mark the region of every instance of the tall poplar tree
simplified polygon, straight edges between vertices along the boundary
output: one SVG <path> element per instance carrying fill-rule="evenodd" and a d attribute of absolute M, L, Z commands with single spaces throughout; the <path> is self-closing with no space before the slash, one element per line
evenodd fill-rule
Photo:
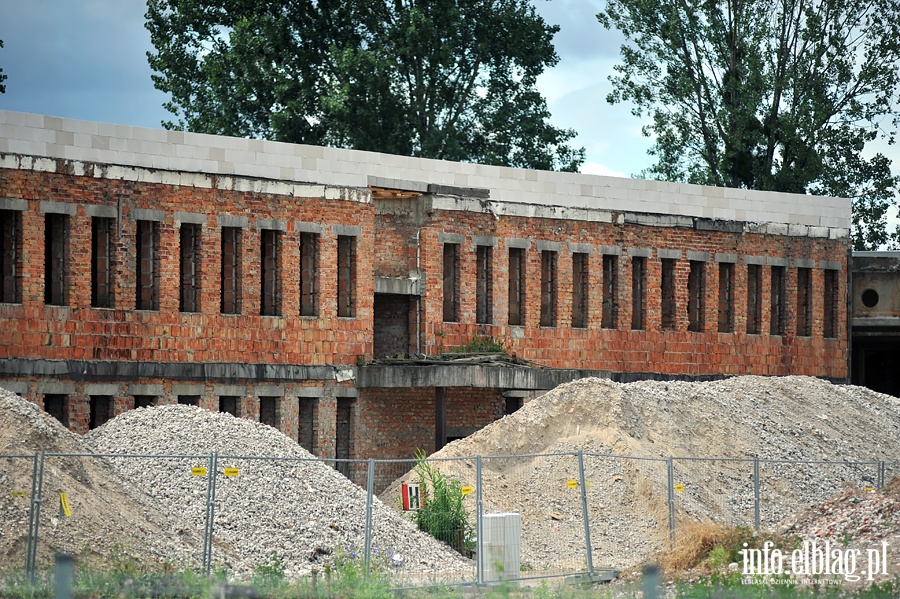
<path fill-rule="evenodd" d="M 853 201 L 853 236 L 855 249 L 870 249 L 885 244 L 896 245 L 900 237 L 886 228 L 886 213 L 896 199 L 898 177 L 892 174 L 891 161 L 872 147 L 877 138 L 893 144 L 898 120 L 898 69 L 900 65 L 900 0 L 701 0 L 607 0 L 606 9 L 597 16 L 602 25 L 622 31 L 627 43 L 621 47 L 622 63 L 616 66 L 609 103 L 631 102 L 634 115 L 650 119 L 643 132 L 655 140 L 650 152 L 657 162 L 643 174 L 653 178 L 730 187 L 848 197 Z"/>

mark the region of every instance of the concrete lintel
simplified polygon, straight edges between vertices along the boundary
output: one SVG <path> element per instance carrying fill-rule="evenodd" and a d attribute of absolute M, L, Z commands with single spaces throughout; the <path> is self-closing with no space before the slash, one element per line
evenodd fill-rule
<path fill-rule="evenodd" d="M 461 244 L 465 243 L 465 235 L 454 233 L 438 232 L 438 243 L 445 244 Z"/>
<path fill-rule="evenodd" d="M 163 385 L 143 384 L 133 384 L 128 386 L 128 394 L 132 396 L 163 396 L 165 393 Z"/>
<path fill-rule="evenodd" d="M 358 388 L 353 387 L 336 386 L 332 388 L 332 396 L 336 398 L 354 398 L 358 397 Z"/>
<path fill-rule="evenodd" d="M 361 236 L 361 226 L 353 226 L 336 224 L 332 226 L 333 234 L 336 236 L 342 236 L 357 237 Z"/>
<path fill-rule="evenodd" d="M 722 253 L 717 252 L 714 256 L 715 262 L 726 263 L 731 263 L 733 264 L 738 262 L 738 254 Z"/>
<path fill-rule="evenodd" d="M 42 213 L 65 214 L 71 216 L 75 216 L 77 213 L 77 205 L 73 203 L 68 203 L 51 201 L 41 200 L 39 204 L 39 211 Z"/>
<path fill-rule="evenodd" d="M 131 218 L 136 221 L 142 221 L 165 222 L 165 212 L 161 210 L 136 208 L 132 208 L 130 212 Z"/>
<path fill-rule="evenodd" d="M 419 280 L 410 278 L 392 277 L 374 277 L 374 293 L 379 294 L 413 295 L 416 296 L 421 295 Z"/>
<path fill-rule="evenodd" d="M 894 329 L 900 332 L 900 317 L 853 317 L 851 324 L 855 334 L 857 328 L 869 329 L 870 328 L 877 328 Z"/>
<path fill-rule="evenodd" d="M 515 238 L 507 238 L 504 240 L 504 244 L 507 248 L 530 249 L 531 245 L 531 240 L 527 239 Z"/>
<path fill-rule="evenodd" d="M 710 258 L 709 252 L 702 252 L 687 250 L 687 260 L 690 261 L 708 262 Z"/>
<path fill-rule="evenodd" d="M 318 235 L 322 234 L 323 230 L 322 226 L 318 223 L 302 221 L 295 221 L 294 226 L 295 232 L 300 233 L 309 233 Z"/>
<path fill-rule="evenodd" d="M 454 186 L 435 184 L 427 184 L 427 192 L 436 195 L 451 195 L 476 198 L 482 199 L 486 199 L 490 197 L 490 190 L 483 188 L 460 187 Z"/>
<path fill-rule="evenodd" d="M 599 245 L 598 248 L 598 253 L 605 255 L 614 255 L 618 256 L 622 255 L 622 246 L 613 246 Z"/>
<path fill-rule="evenodd" d="M 118 214 L 117 206 L 112 206 L 92 204 L 88 204 L 84 206 L 85 216 L 91 217 L 112 218 L 117 218 Z"/>
<path fill-rule="evenodd" d="M 65 394 L 69 395 L 75 393 L 75 387 L 74 383 L 62 382 L 38 382 L 36 386 L 36 392 L 39 394 Z"/>
<path fill-rule="evenodd" d="M 27 200 L 15 198 L 0 197 L 0 210 L 6 210 L 23 211 L 27 210 L 28 205 Z"/>
<path fill-rule="evenodd" d="M 4 389 L 10 392 L 18 394 L 24 394 L 28 392 L 28 387 L 29 385 L 27 381 L 0 381 L 0 388 Z"/>
<path fill-rule="evenodd" d="M 179 211 L 175 211 L 174 218 L 175 222 L 179 224 L 193 224 L 204 225 L 208 222 L 208 218 L 206 214 L 194 213 Z"/>
<path fill-rule="evenodd" d="M 773 266 L 786 267 L 790 264 L 788 258 L 778 257 L 766 257 L 766 265 Z"/>
<path fill-rule="evenodd" d="M 254 390 L 254 395 L 257 397 L 284 397 L 284 385 L 257 385 Z"/>
<path fill-rule="evenodd" d="M 324 388 L 320 387 L 300 386 L 302 387 L 295 387 L 292 393 L 295 397 L 308 398 L 319 398 L 324 397 Z"/>
<path fill-rule="evenodd" d="M 593 255 L 594 251 L 594 247 L 592 244 L 571 242 L 567 242 L 568 251 L 571 253 L 582 253 L 590 255 Z"/>
<path fill-rule="evenodd" d="M 816 268 L 816 261 L 813 259 L 808 259 L 794 258 L 793 263 L 795 268 Z"/>
<path fill-rule="evenodd" d="M 84 395 L 95 395 L 118 396 L 120 393 L 120 388 L 118 384 L 88 384 L 84 386 Z"/>
<path fill-rule="evenodd" d="M 682 257 L 682 250 L 673 249 L 659 248 L 657 252 L 659 259 L 665 259 L 680 260 Z"/>
<path fill-rule="evenodd" d="M 220 227 L 226 227 L 249 228 L 249 218 L 245 216 L 229 215 L 217 215 L 217 225 Z"/>
<path fill-rule="evenodd" d="M 545 251 L 562 252 L 562 243 L 553 241 L 537 240 L 535 243 L 537 251 Z"/>
<path fill-rule="evenodd" d="M 260 230 L 274 230 L 283 232 L 287 230 L 287 221 L 276 219 L 256 219 L 256 228 Z"/>
<path fill-rule="evenodd" d="M 407 191 L 413 191 L 423 193 L 427 192 L 429 187 L 427 183 L 420 181 L 403 180 L 369 175 L 367 178 L 367 185 L 373 187 L 378 187 L 388 189 L 393 189 Z"/>
<path fill-rule="evenodd" d="M 840 270 L 844 267 L 840 261 L 828 260 L 819 260 L 819 268 L 826 270 Z"/>
<path fill-rule="evenodd" d="M 173 384 L 171 394 L 172 396 L 191 395 L 203 395 L 205 392 L 205 385 L 201 384 Z"/>
<path fill-rule="evenodd" d="M 743 263 L 750 265 L 767 265 L 767 259 L 765 256 L 761 256 L 743 255 Z"/>
<path fill-rule="evenodd" d="M 478 246 L 497 247 L 498 243 L 497 238 L 493 236 L 489 236 L 473 235 L 472 238 L 473 245 Z"/>
<path fill-rule="evenodd" d="M 596 371 L 565 369 L 536 369 L 525 367 L 495 367 L 484 365 L 376 365 L 359 367 L 357 383 L 359 388 L 373 387 L 380 388 L 415 387 L 466 387 L 520 389 L 551 389 L 563 383 L 589 376 L 603 376 L 602 371 Z"/>
<path fill-rule="evenodd" d="M 652 248 L 627 247 L 626 250 L 627 254 L 632 257 L 652 258 Z"/>
<path fill-rule="evenodd" d="M 530 390 L 507 390 L 502 393 L 503 397 L 510 398 L 523 398 L 530 397 L 533 391 Z"/>
<path fill-rule="evenodd" d="M 212 393 L 217 396 L 232 396 L 243 397 L 247 395 L 246 387 L 239 385 L 214 385 Z"/>

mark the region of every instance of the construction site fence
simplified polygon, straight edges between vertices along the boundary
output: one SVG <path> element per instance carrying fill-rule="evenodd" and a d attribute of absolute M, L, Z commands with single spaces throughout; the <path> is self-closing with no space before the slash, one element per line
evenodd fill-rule
<path fill-rule="evenodd" d="M 0 455 L 0 483 L 15 481 L 21 487 L 5 489 L 0 535 L 25 551 L 9 557 L 23 566 L 32 582 L 38 569 L 42 530 L 64 518 L 75 519 L 82 499 L 45 483 L 45 472 L 68 459 L 146 461 L 147 468 L 176 469 L 179 476 L 191 477 L 198 515 L 195 533 L 203 535 L 202 553 L 191 560 L 202 573 L 221 572 L 224 562 L 217 559 L 217 515 L 241 486 L 220 484 L 224 478 L 255 477 L 251 462 L 320 462 L 341 471 L 366 491 L 365 522 L 343 523 L 365 529 L 362 546 L 349 551 L 366 571 L 384 568 L 401 587 L 420 587 L 441 584 L 489 584 L 493 582 L 565 577 L 595 581 L 613 578 L 625 551 L 643 557 L 668 549 L 694 523 L 709 522 L 769 531 L 790 516 L 838 495 L 845 488 L 879 489 L 900 473 L 900 462 L 678 457 L 651 458 L 580 452 L 526 455 L 486 456 L 414 460 L 291 458 L 213 454 L 179 455 L 73 454 L 39 452 L 32 454 Z M 378 518 L 387 512 L 372 507 L 380 502 L 404 514 L 411 522 L 471 559 L 471 567 L 437 572 L 421 566 L 415 556 L 398 556 L 379 539 Z M 445 479 L 463 514 L 454 520 L 426 508 L 433 499 L 433 481 L 422 472 Z M 620 531 L 630 532 L 625 542 Z"/>

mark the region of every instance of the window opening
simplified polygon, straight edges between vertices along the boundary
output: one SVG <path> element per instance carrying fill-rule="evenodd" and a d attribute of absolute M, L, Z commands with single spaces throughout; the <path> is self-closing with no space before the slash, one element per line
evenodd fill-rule
<path fill-rule="evenodd" d="M 541 252 L 541 292 L 540 325 L 547 327 L 552 327 L 556 325 L 557 288 L 557 252 L 545 250 Z"/>
<path fill-rule="evenodd" d="M 242 229 L 238 227 L 222 227 L 221 232 L 221 276 L 220 309 L 223 314 L 241 314 L 241 295 Z"/>
<path fill-rule="evenodd" d="M 688 331 L 701 332 L 704 330 L 704 310 L 705 282 L 704 271 L 705 263 L 701 261 L 691 261 L 690 266 L 688 282 L 688 318 L 689 322 Z"/>

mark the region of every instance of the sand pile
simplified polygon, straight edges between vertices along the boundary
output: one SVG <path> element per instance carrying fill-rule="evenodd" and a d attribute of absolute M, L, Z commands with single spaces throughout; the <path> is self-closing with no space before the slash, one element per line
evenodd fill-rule
<path fill-rule="evenodd" d="M 666 457 L 731 458 L 727 461 L 674 460 L 675 498 L 677 526 L 700 520 L 752 526 L 754 514 L 753 458 L 760 458 L 761 525 L 772 528 L 788 515 L 830 498 L 844 487 L 874 485 L 877 475 L 875 465 L 818 464 L 814 461 L 888 461 L 900 456 L 900 400 L 859 387 L 835 385 L 810 377 L 739 377 L 711 383 L 643 382 L 619 384 L 603 379 L 586 379 L 563 385 L 482 430 L 435 453 L 431 459 L 478 455 L 547 454 L 584 451 L 594 565 L 619 569 L 633 566 L 668 545 L 668 486 Z M 483 460 L 484 512 L 520 512 L 522 516 L 522 562 L 537 570 L 583 567 L 585 553 L 580 490 L 571 486 L 578 477 L 577 459 L 571 454 L 540 457 Z M 473 462 L 436 462 L 442 471 L 474 485 Z M 398 492 L 395 483 L 381 496 L 386 502 Z M 658 458 L 659 462 L 608 456 Z M 765 460 L 802 460 L 806 463 L 784 463 Z"/>

